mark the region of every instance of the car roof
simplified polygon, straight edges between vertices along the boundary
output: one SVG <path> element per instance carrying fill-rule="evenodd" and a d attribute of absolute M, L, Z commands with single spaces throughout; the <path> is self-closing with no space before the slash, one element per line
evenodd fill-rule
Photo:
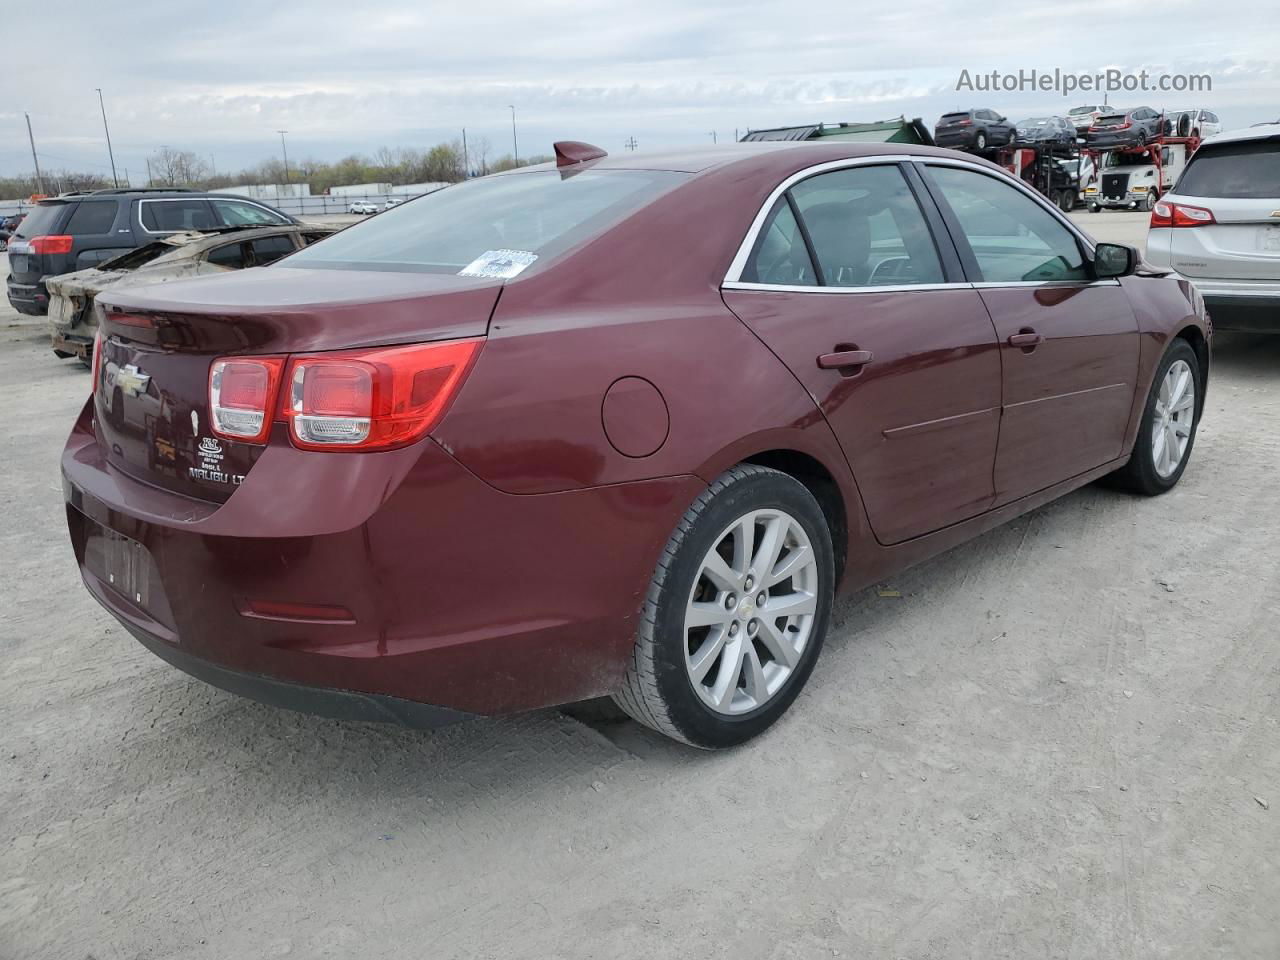
<path fill-rule="evenodd" d="M 639 152 L 610 155 L 566 169 L 600 169 L 667 171 L 701 174 L 731 169 L 735 172 L 784 176 L 793 171 L 827 161 L 882 156 L 921 156 L 956 157 L 956 151 L 901 143 L 838 141 L 828 139 L 819 141 L 763 141 L 725 144 L 658 152 Z M 503 172 L 497 176 L 519 175 L 531 171 L 565 170 L 552 162 Z M 979 160 L 966 154 L 966 159 Z"/>
<path fill-rule="evenodd" d="M 1201 146 L 1241 141 L 1262 140 L 1280 137 L 1280 122 L 1258 125 L 1214 134 L 1203 141 Z"/>

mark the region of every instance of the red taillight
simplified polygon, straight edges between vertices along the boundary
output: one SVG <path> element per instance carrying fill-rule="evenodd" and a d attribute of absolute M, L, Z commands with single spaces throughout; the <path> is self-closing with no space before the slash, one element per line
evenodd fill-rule
<path fill-rule="evenodd" d="M 1210 210 L 1206 208 L 1182 204 L 1161 200 L 1153 207 L 1149 227 L 1174 227 L 1178 228 L 1195 227 L 1216 223 L 1214 216 Z"/>
<path fill-rule="evenodd" d="M 96 393 L 98 387 L 101 367 L 102 345 L 102 334 L 100 328 L 95 335 L 92 351 L 92 362 L 91 369 L 92 373 L 91 388 L 91 394 Z"/>
<path fill-rule="evenodd" d="M 959 121 L 958 120 L 957 125 L 972 125 L 972 119 L 963 119 Z"/>
<path fill-rule="evenodd" d="M 270 413 L 274 407 L 284 361 L 284 357 L 237 357 L 217 360 L 211 365 L 209 383 L 209 411 L 213 433 L 224 438 L 253 443 L 264 443 L 269 435 L 272 420 Z"/>
<path fill-rule="evenodd" d="M 291 357 L 282 398 L 281 415 L 289 424 L 294 445 L 307 450 L 370 450 L 396 448 L 417 441 L 440 420 L 473 363 L 483 341 L 479 338 L 423 344 Z"/>
<path fill-rule="evenodd" d="M 71 252 L 74 237 L 67 235 L 51 235 L 49 236 L 40 236 L 32 238 L 30 242 L 32 254 L 65 254 Z"/>

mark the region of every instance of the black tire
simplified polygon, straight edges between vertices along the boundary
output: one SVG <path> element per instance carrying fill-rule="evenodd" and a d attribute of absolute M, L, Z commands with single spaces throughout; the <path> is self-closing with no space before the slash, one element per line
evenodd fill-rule
<path fill-rule="evenodd" d="M 1007 145 L 1014 145 L 1016 138 L 1016 129 L 1011 129 L 1009 133 L 1007 141 L 1006 140 Z"/>
<path fill-rule="evenodd" d="M 1107 477 L 1109 485 L 1147 496 L 1159 495 L 1173 488 L 1178 482 L 1191 458 L 1204 398 L 1203 387 L 1203 374 L 1196 352 L 1184 338 L 1174 338 L 1156 369 L 1130 459 L 1127 464 Z M 1152 441 L 1152 434 L 1156 418 L 1156 406 L 1160 387 L 1169 368 L 1178 360 L 1187 361 L 1194 380 L 1196 401 L 1191 431 L 1186 449 L 1178 466 L 1168 477 L 1161 477 L 1156 469 Z"/>
<path fill-rule="evenodd" d="M 684 514 L 661 555 L 643 605 L 637 638 L 623 687 L 613 699 L 633 719 L 675 739 L 706 750 L 739 745 L 764 731 L 786 711 L 806 682 L 819 655 L 829 623 L 834 581 L 834 564 L 831 534 L 825 515 L 811 492 L 789 474 L 747 463 L 730 469 L 708 487 Z M 732 716 L 713 711 L 695 691 L 685 665 L 685 609 L 707 554 L 728 525 L 752 510 L 773 508 L 784 511 L 801 525 L 812 546 L 817 565 L 817 603 L 809 639 L 783 686 L 756 710 Z"/>
<path fill-rule="evenodd" d="M 1073 210 L 1075 203 L 1075 195 L 1073 190 L 1069 189 L 1065 189 L 1060 192 L 1058 200 L 1058 205 L 1061 210 L 1068 213 Z"/>
<path fill-rule="evenodd" d="M 1159 198 L 1158 193 L 1153 187 L 1147 194 L 1144 200 L 1143 210 L 1149 212 L 1153 210 Z"/>
<path fill-rule="evenodd" d="M 985 150 L 987 145 L 986 136 L 983 131 L 978 131 L 975 136 L 974 143 L 974 150 L 980 152 Z"/>

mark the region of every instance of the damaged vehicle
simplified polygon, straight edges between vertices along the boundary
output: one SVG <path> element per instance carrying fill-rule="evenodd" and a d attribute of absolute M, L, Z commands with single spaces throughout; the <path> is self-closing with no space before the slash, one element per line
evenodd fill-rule
<path fill-rule="evenodd" d="M 255 267 L 264 266 L 334 232 L 338 228 L 315 225 L 292 224 L 263 227 L 243 226 L 174 233 L 93 267 L 47 279 L 53 352 L 61 358 L 77 357 L 88 367 L 98 323 L 95 302 L 96 295 L 108 286 L 131 288 Z"/>

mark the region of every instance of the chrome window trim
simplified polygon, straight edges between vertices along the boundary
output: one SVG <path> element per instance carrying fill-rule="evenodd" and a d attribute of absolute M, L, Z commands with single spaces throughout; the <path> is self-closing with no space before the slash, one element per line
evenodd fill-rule
<path fill-rule="evenodd" d="M 742 281 L 741 276 L 766 219 L 780 197 L 795 184 L 817 174 L 860 166 L 894 164 L 905 162 L 945 165 L 968 169 L 997 178 L 1001 176 L 986 165 L 960 157 L 944 157 L 929 155 L 888 154 L 828 161 L 805 168 L 784 179 L 768 196 L 752 222 L 731 263 L 721 284 L 722 288 L 755 291 L 838 293 L 897 292 L 965 287 L 977 289 L 1005 287 L 1067 285 L 1120 285 L 1116 279 L 1094 280 L 976 282 L 959 281 L 942 283 L 847 287 L 766 284 Z M 1093 255 L 1096 244 L 1055 205 L 1018 179 L 1009 176 L 1010 185 L 1020 190 L 1053 216 Z"/>
<path fill-rule="evenodd" d="M 724 278 L 724 283 L 738 282 L 770 211 L 782 195 L 796 183 L 822 173 L 859 166 L 895 164 L 911 159 L 908 155 L 878 155 L 871 157 L 857 157 L 828 161 L 805 168 L 784 179 L 768 196 L 752 222 L 732 261 Z"/>
<path fill-rule="evenodd" d="M 857 294 L 952 290 L 970 285 L 963 282 L 956 282 L 858 286 L 833 286 L 769 284 L 741 281 L 724 281 L 721 289 L 766 292 L 817 293 L 822 294 Z"/>

